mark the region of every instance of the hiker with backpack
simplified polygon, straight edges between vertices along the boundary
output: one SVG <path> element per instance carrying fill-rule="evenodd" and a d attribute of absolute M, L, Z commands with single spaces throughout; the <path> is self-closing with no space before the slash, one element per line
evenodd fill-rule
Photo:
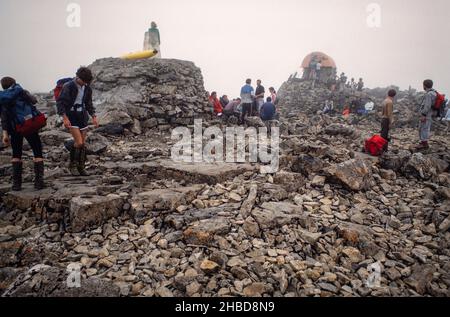
<path fill-rule="evenodd" d="M 417 150 L 429 150 L 429 144 L 433 115 L 442 112 L 445 104 L 445 96 L 440 94 L 435 90 L 433 88 L 434 84 L 433 81 L 428 79 L 424 81 L 423 86 L 426 93 L 424 97 L 420 106 L 420 117 L 419 130 L 420 144 L 417 148 Z"/>
<path fill-rule="evenodd" d="M 90 69 L 81 66 L 76 73 L 76 78 L 70 81 L 65 84 L 57 101 L 58 114 L 63 117 L 64 126 L 69 130 L 73 137 L 75 145 L 71 148 L 69 170 L 73 176 L 89 176 L 85 169 L 86 159 L 86 148 L 85 143 L 87 134 L 89 115 L 90 115 L 96 128 L 100 127 L 99 126 L 92 100 L 92 90 L 89 84 L 93 81 L 93 76 Z"/>
<path fill-rule="evenodd" d="M 397 94 L 396 90 L 392 89 L 390 90 L 389 90 L 387 98 L 383 101 L 382 105 L 381 122 L 381 137 L 385 139 L 386 141 L 390 142 L 389 132 L 394 120 L 393 114 L 394 112 L 394 99 Z"/>
<path fill-rule="evenodd" d="M 12 77 L 5 77 L 1 79 L 1 85 L 3 89 L 0 93 L 0 103 L 1 121 L 3 133 L 2 140 L 5 145 L 11 145 L 12 149 L 12 166 L 13 170 L 12 181 L 12 191 L 21 191 L 22 187 L 22 182 L 23 164 L 22 160 L 23 148 L 23 140 L 26 139 L 32 149 L 34 157 L 34 170 L 35 174 L 34 183 L 35 190 L 40 190 L 45 187 L 44 180 L 44 170 L 43 147 L 39 134 L 39 130 L 46 124 L 45 116 L 39 113 L 34 106 L 37 102 L 36 98 L 22 88 Z"/>

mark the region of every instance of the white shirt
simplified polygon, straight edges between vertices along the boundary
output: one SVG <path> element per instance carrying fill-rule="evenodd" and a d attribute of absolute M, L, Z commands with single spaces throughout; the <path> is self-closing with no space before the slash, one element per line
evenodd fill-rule
<path fill-rule="evenodd" d="M 83 103 L 84 96 L 85 90 L 85 86 L 80 86 L 77 82 L 78 93 L 75 101 L 75 105 L 82 105 Z"/>

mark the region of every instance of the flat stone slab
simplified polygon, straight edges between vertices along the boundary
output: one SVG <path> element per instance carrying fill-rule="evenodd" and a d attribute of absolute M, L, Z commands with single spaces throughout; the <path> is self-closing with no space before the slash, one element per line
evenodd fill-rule
<path fill-rule="evenodd" d="M 160 168 L 157 173 L 159 177 L 170 178 L 177 180 L 186 180 L 196 184 L 205 183 L 211 185 L 224 182 L 244 173 L 249 172 L 257 172 L 259 167 L 248 164 L 224 163 L 215 163 L 211 164 L 203 163 L 178 163 L 171 160 L 162 160 L 158 161 Z"/>
<path fill-rule="evenodd" d="M 72 232 L 78 232 L 100 226 L 101 225 L 108 220 L 115 217 L 119 217 L 123 210 L 124 200 L 120 196 L 111 194 L 105 197 L 101 196 L 85 197 L 75 197 L 70 202 L 70 223 Z"/>
<path fill-rule="evenodd" d="M 7 208 L 12 209 L 16 208 L 25 211 L 31 208 L 35 208 L 38 203 L 42 205 L 43 204 L 50 199 L 50 197 L 54 194 L 55 190 L 51 188 L 47 188 L 43 190 L 37 191 L 34 188 L 32 184 L 25 184 L 22 191 L 18 192 L 7 192 L 3 200 Z"/>
<path fill-rule="evenodd" d="M 137 194 L 132 200 L 132 206 L 134 217 L 141 217 L 146 215 L 152 211 L 175 211 L 180 205 L 188 205 L 194 200 L 199 192 L 203 189 L 204 185 L 196 185 L 196 186 L 167 189 L 158 189 Z"/>

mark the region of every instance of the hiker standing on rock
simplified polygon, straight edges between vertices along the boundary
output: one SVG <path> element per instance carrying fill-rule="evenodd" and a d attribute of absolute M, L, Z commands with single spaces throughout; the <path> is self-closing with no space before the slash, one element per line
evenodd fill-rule
<path fill-rule="evenodd" d="M 242 106 L 241 120 L 240 120 L 242 125 L 243 124 L 247 115 L 251 115 L 252 109 L 253 100 L 255 96 L 255 92 L 253 87 L 251 85 L 251 79 L 247 79 L 246 81 L 246 85 L 245 85 L 241 88 L 241 92 L 240 94 Z"/>
<path fill-rule="evenodd" d="M 161 44 L 160 33 L 156 23 L 155 22 L 151 22 L 151 27 L 145 34 L 144 46 L 144 50 L 155 50 L 159 51 L 155 58 L 161 58 L 161 54 L 160 45 Z"/>
<path fill-rule="evenodd" d="M 417 148 L 417 150 L 425 150 L 429 149 L 429 143 L 432 123 L 433 111 L 434 113 L 433 107 L 436 102 L 437 94 L 433 87 L 434 84 L 432 80 L 425 80 L 423 84 L 424 89 L 426 93 L 420 106 L 420 112 L 419 135 L 421 143 Z"/>
<path fill-rule="evenodd" d="M 394 120 L 393 115 L 394 99 L 397 93 L 396 90 L 392 89 L 390 90 L 389 90 L 387 98 L 383 101 L 382 105 L 381 124 L 381 137 L 382 137 L 389 142 L 390 142 L 389 132 Z"/>
<path fill-rule="evenodd" d="M 89 176 L 85 169 L 86 159 L 86 148 L 85 144 L 88 128 L 89 115 L 90 115 L 96 128 L 99 126 L 92 100 L 92 90 L 89 84 L 93 81 L 93 76 L 90 69 L 82 67 L 77 71 L 75 79 L 65 84 L 57 101 L 58 114 L 63 117 L 64 126 L 71 131 L 74 141 L 74 145 L 70 152 L 70 163 L 69 167 L 70 173 L 74 176 Z"/>
<path fill-rule="evenodd" d="M 12 191 L 21 191 L 22 187 L 22 179 L 23 165 L 22 161 L 23 147 L 23 139 L 25 138 L 29 144 L 33 152 L 34 158 L 34 168 L 35 176 L 34 183 L 35 189 L 40 190 L 45 187 L 44 180 L 44 170 L 43 147 L 38 131 L 26 136 L 19 133 L 16 128 L 19 115 L 27 109 L 32 109 L 37 102 L 36 98 L 18 84 L 12 77 L 6 77 L 0 80 L 3 90 L 0 94 L 0 107 L 3 136 L 2 140 L 5 145 L 11 144 L 13 155 L 12 161 L 13 173 L 12 181 L 13 181 Z"/>
<path fill-rule="evenodd" d="M 265 88 L 266 87 L 262 86 L 262 82 L 261 80 L 257 80 L 257 86 L 255 94 L 257 106 L 257 111 L 259 115 L 259 113 L 261 108 L 264 103 L 265 92 Z"/>

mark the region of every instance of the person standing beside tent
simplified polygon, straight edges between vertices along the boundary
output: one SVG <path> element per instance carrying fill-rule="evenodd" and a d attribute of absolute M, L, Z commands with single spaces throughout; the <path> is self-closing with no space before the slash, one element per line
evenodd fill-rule
<path fill-rule="evenodd" d="M 158 54 L 154 57 L 158 58 L 161 58 L 161 54 L 160 45 L 161 44 L 160 33 L 156 23 L 152 21 L 151 26 L 151 27 L 145 34 L 144 47 L 144 51 L 151 50 L 158 50 Z"/>

